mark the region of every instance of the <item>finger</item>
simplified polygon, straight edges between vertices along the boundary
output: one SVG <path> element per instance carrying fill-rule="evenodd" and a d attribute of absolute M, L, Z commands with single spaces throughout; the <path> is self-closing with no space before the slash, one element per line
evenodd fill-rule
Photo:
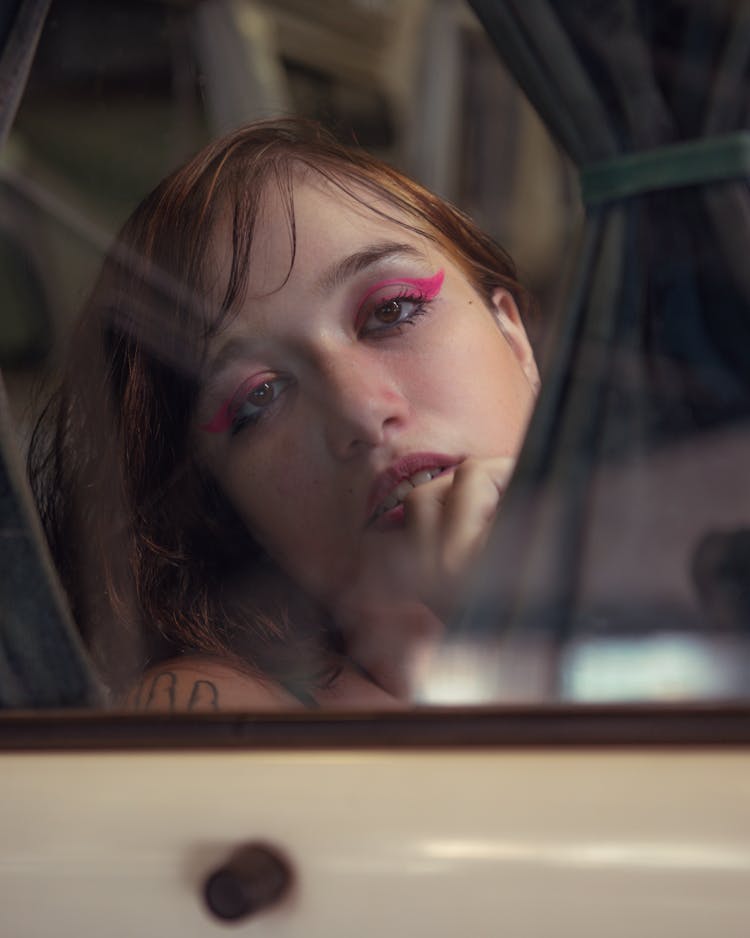
<path fill-rule="evenodd" d="M 434 533 L 440 525 L 445 503 L 453 483 L 453 471 L 444 473 L 428 482 L 414 488 L 404 499 L 405 519 L 406 532 L 422 535 L 426 532 Z"/>
<path fill-rule="evenodd" d="M 466 472 L 454 485 L 450 502 L 446 506 L 442 542 L 441 564 L 448 575 L 455 576 L 462 572 L 475 558 L 485 543 L 500 500 L 499 492 L 489 477 L 479 472 Z"/>
<path fill-rule="evenodd" d="M 441 553 L 441 535 L 445 506 L 453 484 L 453 472 L 443 474 L 428 482 L 415 488 L 404 500 L 406 533 L 409 541 L 409 550 L 417 569 L 413 571 L 422 583 L 432 580 L 438 572 L 438 559 Z"/>
<path fill-rule="evenodd" d="M 486 542 L 490 530 L 513 467 L 513 460 L 508 458 L 499 458 L 490 460 L 468 460 L 457 469 L 449 495 L 446 500 L 443 515 L 441 563 L 447 574 L 454 576 L 463 571 L 475 558 Z"/>
<path fill-rule="evenodd" d="M 445 507 L 450 499 L 456 476 L 461 477 L 479 471 L 491 479 L 500 494 L 504 492 L 515 465 L 515 457 L 494 457 L 485 459 L 468 459 L 452 470 L 444 473 L 427 483 L 417 486 L 404 499 L 406 527 L 413 530 L 423 528 L 433 530 L 443 517 Z"/>
<path fill-rule="evenodd" d="M 505 490 L 509 482 L 516 464 L 516 458 L 511 456 L 502 456 L 483 459 L 477 459 L 465 460 L 469 467 L 476 466 L 480 468 L 489 475 L 502 494 Z"/>

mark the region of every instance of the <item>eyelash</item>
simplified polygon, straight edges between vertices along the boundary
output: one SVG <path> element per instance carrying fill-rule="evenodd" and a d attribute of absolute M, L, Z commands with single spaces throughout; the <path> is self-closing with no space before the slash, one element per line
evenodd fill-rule
<path fill-rule="evenodd" d="M 422 293 L 405 290 L 403 292 L 379 301 L 376 306 L 368 312 L 360 329 L 361 334 L 370 337 L 378 337 L 378 334 L 386 333 L 390 335 L 402 333 L 405 326 L 412 326 L 416 324 L 417 319 L 428 312 L 428 307 L 431 301 Z M 413 303 L 416 307 L 401 319 L 393 323 L 383 323 L 378 327 L 370 329 L 365 328 L 367 321 L 373 316 L 386 308 L 389 304 L 400 303 Z"/>
<path fill-rule="evenodd" d="M 232 408 L 232 414 L 229 432 L 232 437 L 245 427 L 249 425 L 254 426 L 266 419 L 269 413 L 275 406 L 280 396 L 291 382 L 291 378 L 278 376 L 265 379 L 248 388 L 241 387 L 239 392 L 235 396 L 238 400 L 237 406 Z M 249 403 L 251 396 L 265 387 L 274 389 L 274 395 L 272 399 L 265 407 L 259 405 L 255 412 L 242 416 L 240 413 L 243 407 Z M 281 390 L 275 388 L 280 384 L 282 385 Z"/>
<path fill-rule="evenodd" d="M 379 301 L 375 307 L 369 311 L 359 331 L 364 336 L 374 338 L 401 334 L 406 326 L 414 326 L 419 318 L 427 313 L 431 299 L 420 292 L 405 290 L 395 295 Z M 249 388 L 241 388 L 237 394 L 238 402 L 234 408 L 229 429 L 230 436 L 234 437 L 245 427 L 257 425 L 268 416 L 277 403 L 279 397 L 291 382 L 291 378 L 277 376 L 260 382 Z M 394 323 L 382 323 L 379 327 L 367 329 L 366 324 L 369 319 L 386 308 L 391 303 L 413 303 L 414 307 L 410 312 Z M 249 402 L 251 395 L 257 392 L 266 385 L 274 389 L 274 397 L 266 407 L 260 407 L 253 413 L 240 416 L 241 409 Z M 282 384 L 281 390 L 277 390 L 273 387 Z"/>

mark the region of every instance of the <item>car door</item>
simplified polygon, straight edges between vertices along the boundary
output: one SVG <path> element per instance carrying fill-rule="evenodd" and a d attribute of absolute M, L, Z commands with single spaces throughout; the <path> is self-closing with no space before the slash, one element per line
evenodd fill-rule
<path fill-rule="evenodd" d="M 421 706 L 400 712 L 140 713 L 111 708 L 76 631 L 50 563 L 22 470 L 23 401 L 38 342 L 22 341 L 25 359 L 2 360 L 9 400 L 0 399 L 2 610 L 0 621 L 0 898 L 3 932 L 13 936 L 174 934 L 343 935 L 618 935 L 744 936 L 750 916 L 750 728 L 745 549 L 748 433 L 741 378 L 743 286 L 732 253 L 747 235 L 737 221 L 746 194 L 730 172 L 697 208 L 691 192 L 616 191 L 631 170 L 617 163 L 624 113 L 636 123 L 644 88 L 625 79 L 656 72 L 663 92 L 673 65 L 697 97 L 695 74 L 711 74 L 720 49 L 734 64 L 744 20 L 697 5 L 658 22 L 658 5 L 589 9 L 571 4 L 472 3 L 512 73 L 584 173 L 588 214 L 548 336 L 543 392 L 502 517 L 477 574 L 476 600 L 455 630 Z M 95 150 L 100 164 L 120 158 L 134 192 L 182 148 L 200 145 L 215 112 L 209 100 L 249 107 L 231 75 L 262 76 L 259 61 L 271 62 L 274 80 L 253 93 L 274 102 L 292 84 L 304 100 L 358 78 L 357 108 L 377 148 L 410 149 L 392 130 L 401 97 L 355 61 L 388 21 L 387 6 L 340 3 L 318 13 L 289 2 L 273 20 L 267 4 L 135 4 L 131 20 L 113 3 L 110 24 L 99 5 L 52 5 L 38 67 L 3 169 L 15 261 L 29 274 L 4 307 L 10 312 L 48 297 L 50 318 L 38 317 L 37 337 L 65 319 L 77 295 L 71 271 L 89 269 L 131 194 L 88 179 L 75 191 L 77 166 L 97 145 L 96 129 L 111 134 L 104 108 L 148 98 L 127 127 L 171 127 L 141 162 L 110 138 Z M 490 47 L 464 4 L 421 4 L 431 68 L 446 67 L 480 113 L 498 106 L 477 75 Z M 46 4 L 24 2 L 7 14 L 3 75 L 24 75 Z M 448 147 L 462 112 L 460 98 L 442 112 L 427 81 L 421 135 Z M 347 23 L 365 23 L 369 36 L 327 74 L 304 40 L 333 49 Z M 93 86 L 65 106 L 47 93 L 60 88 L 59 61 L 94 73 Z M 434 185 L 460 185 L 456 149 L 423 169 Z M 711 253 L 692 232 L 705 219 L 735 219 L 731 238 L 708 227 Z M 541 164 L 565 192 L 571 164 L 552 160 L 550 143 Z M 139 60 L 95 54 L 98 48 L 128 49 L 127 33 L 144 39 Z M 667 19 L 686 40 L 682 60 L 664 39 Z M 647 151 L 661 144 L 638 126 L 628 141 Z M 473 151 L 482 167 L 499 139 L 490 133 Z M 502 206 L 508 191 L 475 189 L 468 194 Z M 718 289 L 722 307 L 708 327 L 702 309 Z M 190 92 L 194 65 L 212 91 L 203 98 Z M 684 323 L 702 324 L 711 342 L 693 344 Z M 76 48 L 79 27 L 90 39 L 76 60 L 55 53 Z M 515 102 L 501 120 L 526 126 Z M 341 113 L 352 99 L 339 89 L 333 96 Z M 580 228 L 580 206 L 564 235 Z M 691 111 L 671 97 L 689 127 Z M 69 126 L 86 127 L 84 146 Z M 86 99 L 97 82 L 106 97 Z"/>

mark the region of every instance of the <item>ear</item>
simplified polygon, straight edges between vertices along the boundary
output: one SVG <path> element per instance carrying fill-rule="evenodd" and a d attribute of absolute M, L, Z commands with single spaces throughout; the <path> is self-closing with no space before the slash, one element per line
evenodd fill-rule
<path fill-rule="evenodd" d="M 521 316 L 516 303 L 508 289 L 497 287 L 491 297 L 492 311 L 500 329 L 522 368 L 535 394 L 540 389 L 540 379 L 533 351 L 523 324 Z"/>

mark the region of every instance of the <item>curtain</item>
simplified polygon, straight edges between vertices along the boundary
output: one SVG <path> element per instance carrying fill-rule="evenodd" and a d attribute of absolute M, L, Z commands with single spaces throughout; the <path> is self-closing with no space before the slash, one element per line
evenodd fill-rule
<path fill-rule="evenodd" d="M 0 374 L 0 708 L 86 706 L 99 699 L 99 690 L 73 625 L 51 562 L 16 447 L 4 385 Z M 0 15 L 0 147 L 4 141 L 15 115 L 50 0 L 28 0 L 6 5 Z"/>
<path fill-rule="evenodd" d="M 547 648 L 549 666 L 536 691 L 554 696 L 560 693 L 560 661 L 570 643 L 585 636 L 684 634 L 742 639 L 750 630 L 750 198 L 748 189 L 750 93 L 750 5 L 744 0 L 471 0 L 471 4 L 512 75 L 580 172 L 587 219 L 560 309 L 552 316 L 542 364 L 543 390 L 472 601 L 455 629 L 457 637 L 501 636 L 506 649 L 536 643 Z M 507 663 L 503 678 L 510 697 L 521 686 Z M 740 663 L 737 680 L 750 689 L 750 668 Z"/>

